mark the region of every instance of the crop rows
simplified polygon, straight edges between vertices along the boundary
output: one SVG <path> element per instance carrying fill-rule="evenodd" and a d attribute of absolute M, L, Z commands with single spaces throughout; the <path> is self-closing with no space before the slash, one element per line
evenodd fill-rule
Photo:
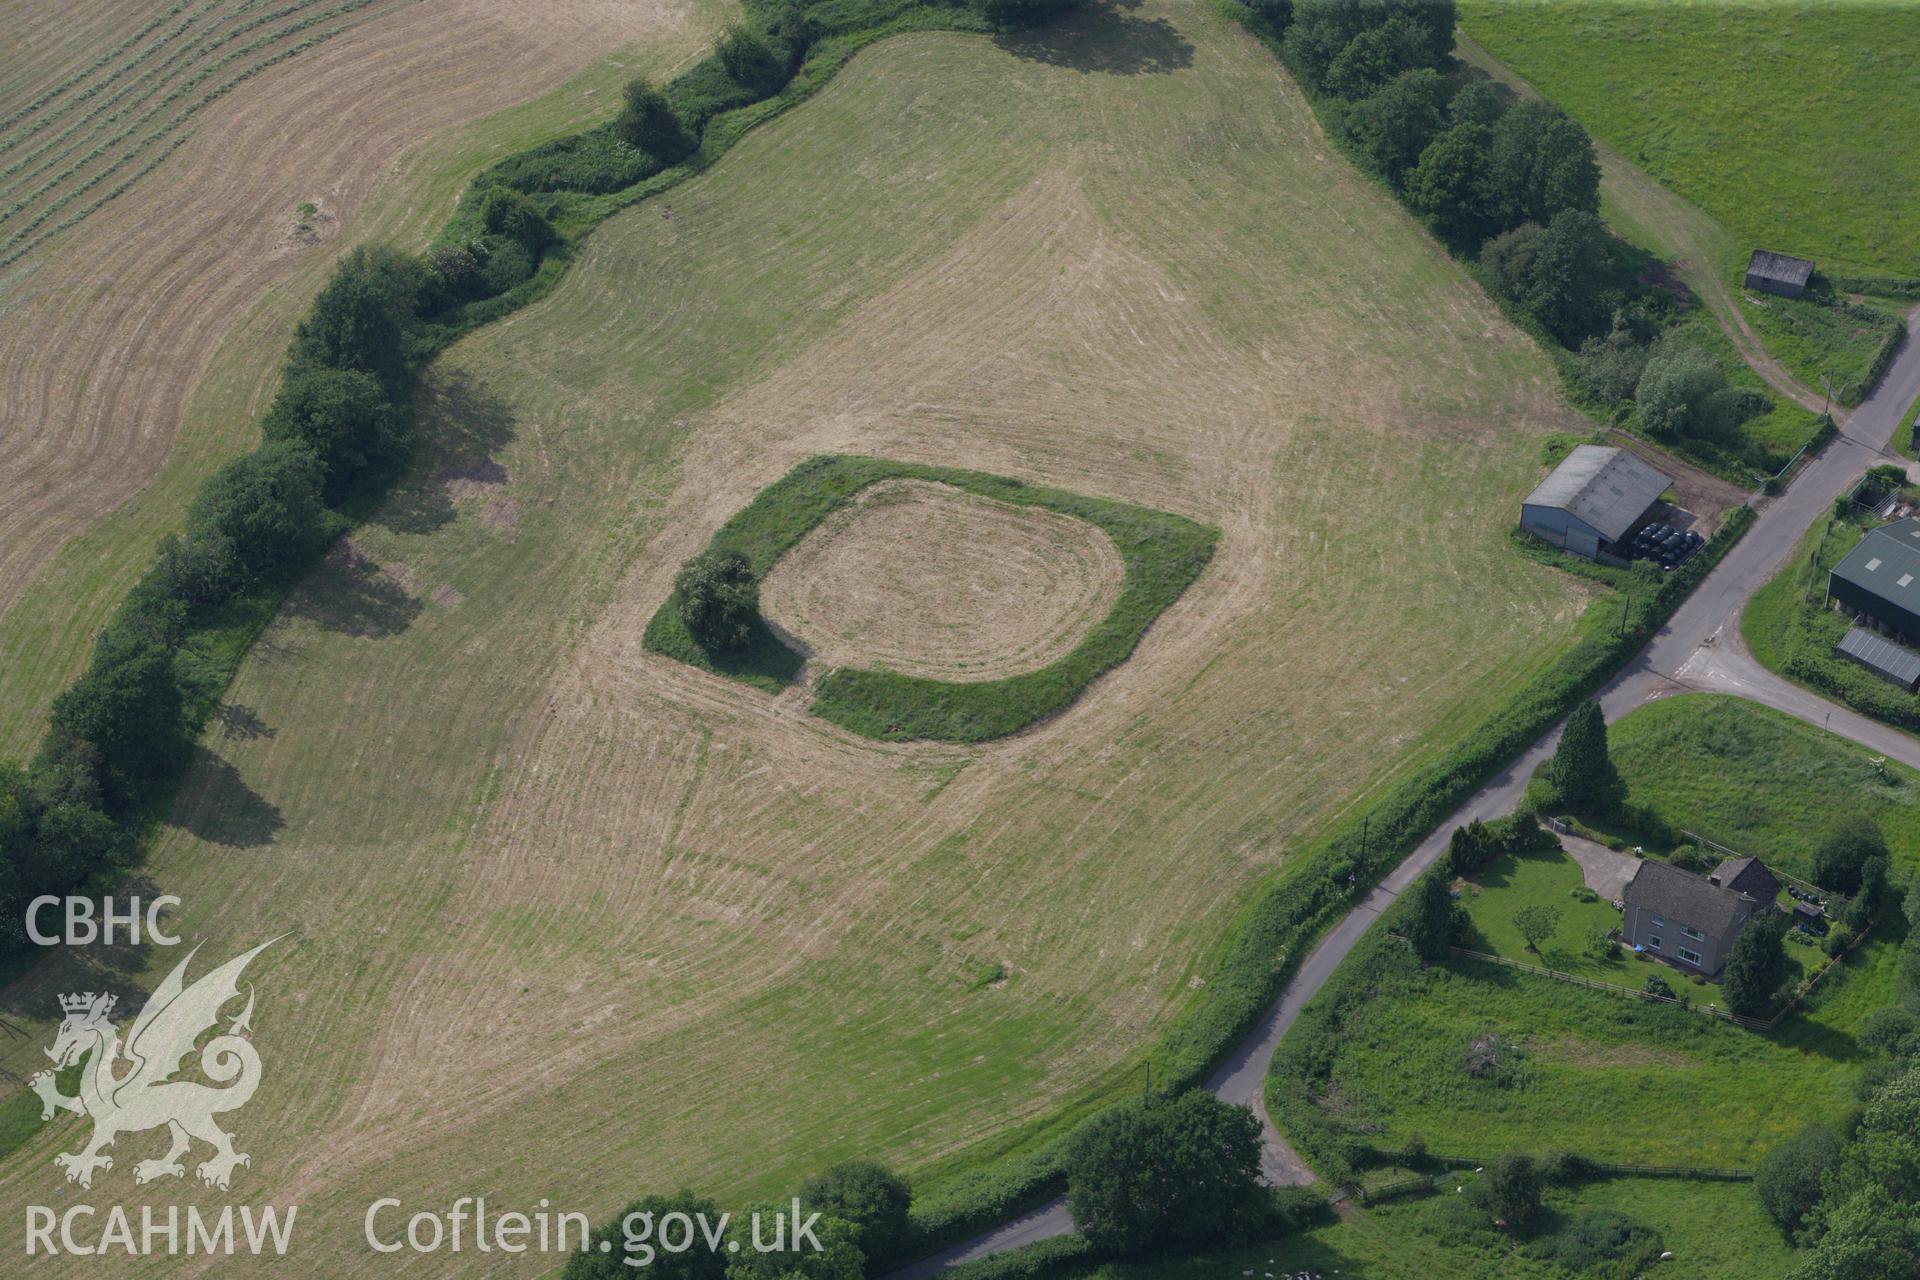
<path fill-rule="evenodd" d="M 7 145 L 29 144 L 79 110 L 79 117 L 35 148 L 20 153 L 0 174 L 0 183 L 14 177 L 15 196 L 0 215 L 0 267 L 12 263 L 54 235 L 72 227 L 132 186 L 187 141 L 191 118 L 247 80 L 352 28 L 388 0 L 347 0 L 316 10 L 305 0 L 250 14 L 263 0 L 248 0 L 220 15 L 217 28 L 199 27 L 200 39 L 184 48 L 178 43 L 219 6 L 217 1 L 186 14 L 158 40 L 150 39 L 156 23 L 120 47 L 120 60 L 100 59 L 88 71 L 69 78 L 9 118 L 35 117 Z M 187 6 L 178 4 L 162 18 L 179 16 Z M 74 151 L 91 138 L 94 144 L 81 155 Z M 66 166 L 49 176 L 47 171 L 64 159 Z M 183 76 L 163 94 L 158 93 L 175 76 Z M 140 115 L 132 116 L 136 104 L 146 105 Z"/>

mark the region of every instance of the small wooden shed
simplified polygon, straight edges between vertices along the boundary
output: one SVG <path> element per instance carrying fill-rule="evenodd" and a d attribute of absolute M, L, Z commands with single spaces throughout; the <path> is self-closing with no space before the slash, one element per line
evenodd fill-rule
<path fill-rule="evenodd" d="M 1814 268 L 1814 262 L 1763 249 L 1754 249 L 1745 276 L 1745 285 L 1747 289 L 1793 298 L 1804 296 Z"/>

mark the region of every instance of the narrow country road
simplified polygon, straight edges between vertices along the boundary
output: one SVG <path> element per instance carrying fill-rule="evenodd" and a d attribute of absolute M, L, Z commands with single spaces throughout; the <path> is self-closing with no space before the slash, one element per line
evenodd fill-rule
<path fill-rule="evenodd" d="M 1914 308 L 1903 347 L 1871 396 L 1849 413 L 1833 406 L 1840 434 L 1807 464 L 1783 495 L 1758 504 L 1754 525 L 1631 662 L 1597 695 L 1609 722 L 1665 695 L 1709 691 L 1743 697 L 1831 731 L 1879 754 L 1920 770 L 1920 739 L 1839 706 L 1766 670 L 1749 653 L 1740 634 L 1740 618 L 1751 596 L 1775 576 L 1807 532 L 1873 464 L 1900 459 L 1889 447 L 1905 410 L 1920 396 L 1920 308 Z M 1528 781 L 1556 748 L 1561 728 L 1556 725 L 1455 811 L 1316 944 L 1266 1014 L 1207 1081 L 1207 1089 L 1227 1102 L 1250 1106 L 1262 1122 L 1262 1175 L 1275 1185 L 1312 1183 L 1314 1174 L 1270 1122 L 1264 1103 L 1265 1073 L 1281 1038 L 1379 916 L 1445 852 L 1456 826 L 1509 813 L 1518 805 Z M 1716 261 L 1727 249 L 1723 232 L 1706 216 L 1597 139 L 1605 197 L 1675 263 L 1747 363 L 1775 389 L 1816 413 L 1826 400 L 1797 382 L 1763 347 L 1718 275 Z M 891 1274 L 886 1280 L 925 1280 L 945 1268 L 1071 1232 L 1074 1225 L 1063 1197 Z M 1531 85 L 1461 33 L 1455 53 L 1523 94 L 1537 96 Z"/>
<path fill-rule="evenodd" d="M 1751 657 L 1740 637 L 1739 620 L 1747 602 L 1788 560 L 1804 535 L 1871 466 L 1884 460 L 1899 420 L 1920 393 L 1920 314 L 1909 315 L 1907 339 L 1878 387 L 1845 421 L 1837 438 L 1811 459 L 1784 495 L 1764 501 L 1751 528 L 1630 663 L 1603 688 L 1598 698 L 1609 721 L 1665 695 L 1699 691 L 1741 696 L 1833 732 L 1901 763 L 1920 770 L 1920 739 L 1873 721 L 1774 675 Z M 1228 1102 L 1252 1106 L 1264 1127 L 1263 1174 L 1274 1184 L 1309 1184 L 1313 1174 L 1268 1120 L 1262 1096 L 1267 1067 L 1282 1036 L 1378 917 L 1446 851 L 1455 827 L 1513 811 L 1531 775 L 1550 757 L 1561 731 L 1557 725 L 1456 810 L 1316 944 L 1265 1016 L 1209 1079 L 1207 1089 Z M 947 1267 L 1074 1230 L 1062 1197 L 892 1274 L 887 1280 L 923 1280 Z"/>

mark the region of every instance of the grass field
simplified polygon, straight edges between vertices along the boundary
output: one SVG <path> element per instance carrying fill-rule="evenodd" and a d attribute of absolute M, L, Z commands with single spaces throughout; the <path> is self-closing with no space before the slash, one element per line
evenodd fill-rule
<path fill-rule="evenodd" d="M 1804 877 L 1823 834 L 1848 815 L 1863 813 L 1878 823 L 1888 839 L 1896 880 L 1920 872 L 1920 775 L 1893 761 L 1874 765 L 1875 754 L 1796 719 L 1739 699 L 1717 695 L 1693 695 L 1659 700 L 1629 715 L 1610 728 L 1610 748 L 1635 803 L 1649 805 L 1668 821 Z M 1729 788 L 1722 779 L 1730 773 L 1742 785 Z"/>
<path fill-rule="evenodd" d="M 1906 143 L 1920 127 L 1912 68 L 1920 52 L 1920 7 L 1904 0 L 1872 4 L 1689 4 L 1651 7 L 1600 0 L 1462 0 L 1459 19 L 1465 31 L 1629 158 L 1733 232 L 1737 254 L 1716 265 L 1731 278 L 1754 246 L 1812 258 L 1826 271 L 1911 276 L 1920 265 L 1920 214 L 1909 195 L 1920 180 L 1920 159 Z"/>
<path fill-rule="evenodd" d="M 432 1202 L 485 1189 L 492 1204 L 551 1195 L 601 1216 L 637 1191 L 692 1183 L 728 1198 L 783 1189 L 801 1172 L 858 1152 L 939 1178 L 1077 1105 L 1133 1085 L 1135 1058 L 1199 983 L 1246 896 L 1305 840 L 1435 757 L 1572 643 L 1588 588 L 1513 553 L 1506 533 L 1548 433 L 1576 428 L 1545 359 L 1383 193 L 1340 161 L 1273 60 L 1237 27 L 1203 7 L 1146 4 L 1024 39 L 908 36 L 866 51 L 814 100 L 749 135 L 708 173 L 607 223 L 551 298 L 463 342 L 429 373 L 419 462 L 392 499 L 297 596 L 243 668 L 147 870 L 183 900 L 181 928 L 216 953 L 298 926 L 259 974 L 266 1085 L 249 1110 L 249 1192 L 312 1205 L 318 1266 L 338 1277 L 380 1268 L 358 1240 L 358 1209 L 375 1193 Z M 1036 732 L 982 748 L 872 743 L 821 723 L 801 707 L 644 652 L 640 636 L 678 566 L 755 493 L 814 452 L 857 452 L 978 469 L 1171 511 L 1223 531 L 1213 562 L 1124 663 Z M 0 1167 L 0 1201 L 43 1195 L 55 1133 Z M 40 1016 L 60 973 L 6 991 L 8 1011 Z M 409 1272 L 452 1274 L 444 1253 Z"/>
<path fill-rule="evenodd" d="M 1865 944 L 1773 1033 L 1762 1035 L 1693 1012 L 1626 999 L 1462 958 L 1421 971 L 1403 945 L 1374 996 L 1347 1018 L 1322 1107 L 1350 1131 L 1370 1134 L 1372 1144 L 1393 1150 L 1418 1133 L 1440 1154 L 1490 1158 L 1504 1151 L 1564 1148 L 1607 1161 L 1752 1168 L 1766 1150 L 1815 1116 L 1837 1116 L 1850 1102 L 1861 1053 L 1851 1038 L 1860 1018 L 1893 1000 L 1896 943 L 1878 938 Z M 1473 1078 L 1464 1065 L 1469 1049 L 1492 1036 L 1505 1044 L 1503 1078 Z M 1629 986 L 1658 970 L 1652 963 L 1623 962 Z M 1694 1001 L 1714 1002 L 1718 988 L 1677 984 Z"/>
<path fill-rule="evenodd" d="M 1920 7 L 1907 0 L 1869 6 L 1741 3 L 1663 6 L 1655 35 L 1644 6 L 1592 0 L 1470 0 L 1460 6 L 1461 29 L 1620 154 L 1610 169 L 1631 165 L 1683 197 L 1675 202 L 1638 189 L 1632 175 L 1610 172 L 1603 191 L 1609 223 L 1665 256 L 1725 320 L 1743 330 L 1743 344 L 1812 391 L 1808 407 L 1819 409 L 1824 375 L 1830 376 L 1841 405 L 1864 398 L 1873 355 L 1912 304 L 1878 297 L 1864 299 L 1878 315 L 1843 313 L 1820 280 L 1819 300 L 1789 301 L 1748 293 L 1741 285 L 1750 250 L 1765 247 L 1813 258 L 1823 274 L 1911 276 L 1920 265 L 1920 222 L 1904 197 L 1917 162 L 1891 142 L 1914 127 L 1909 54 L 1920 47 Z M 1805 416 L 1788 414 L 1777 424 L 1759 424 L 1759 438 L 1798 429 L 1796 447 L 1808 434 Z"/>
<path fill-rule="evenodd" d="M 341 249 L 370 237 L 417 245 L 442 223 L 467 179 L 503 153 L 599 118 L 624 77 L 667 68 L 699 49 L 731 7 L 722 0 L 657 0 L 631 5 L 582 0 L 519 8 L 458 1 L 246 4 L 220 0 L 175 4 L 52 6 L 0 2 L 0 25 L 25 37 L 0 47 L 0 171 L 31 152 L 55 167 L 29 181 L 30 165 L 1 178 L 0 211 L 112 138 L 121 138 L 0 227 L 3 239 L 100 174 L 106 176 L 4 252 L 31 249 L 0 272 L 0 432 L 10 443 L 0 467 L 0 643 L 0 758 L 20 755 L 36 741 L 48 703 L 84 663 L 90 635 L 148 562 L 202 476 L 251 445 L 293 327 Z M 261 37 L 323 13 L 333 16 L 233 60 L 162 110 L 160 100 Z M 162 161 L 123 194 L 55 236 L 54 229 L 159 157 Z M 170 127 L 167 123 L 228 81 L 235 87 Z M 329 38 L 269 67 L 266 62 L 325 33 Z M 317 205 L 305 231 L 298 228 L 300 203 Z M 242 33 L 260 15 L 286 14 Z"/>
<path fill-rule="evenodd" d="M 1402 944 L 1388 938 L 1356 953 L 1319 1001 L 1347 992 L 1339 1032 L 1327 1050 L 1291 1035 L 1282 1045 L 1268 1092 L 1278 1122 L 1320 1141 L 1341 1132 L 1390 1150 L 1418 1132 L 1435 1152 L 1485 1158 L 1510 1149 L 1564 1148 L 1609 1161 L 1752 1167 L 1770 1145 L 1812 1117 L 1836 1116 L 1849 1104 L 1862 1053 L 1852 1038 L 1863 1017 L 1894 1000 L 1896 953 L 1906 925 L 1895 913 L 1772 1033 L 1761 1035 L 1687 1011 L 1636 1002 L 1475 961 L 1456 960 L 1422 971 Z M 1688 695 L 1659 700 L 1624 717 L 1610 729 L 1611 751 L 1633 798 L 1673 825 L 1690 827 L 1799 873 L 1834 817 L 1864 809 L 1882 823 L 1902 875 L 1920 862 L 1920 776 L 1897 767 L 1883 780 L 1858 747 L 1776 713 L 1724 696 Z M 1518 949 L 1518 938 L 1498 939 L 1494 893 L 1547 904 L 1558 890 L 1556 858 L 1541 858 L 1537 871 L 1493 869 L 1507 883 L 1470 908 L 1484 932 L 1490 915 L 1500 955 Z M 1623 959 L 1597 978 L 1633 988 L 1658 971 L 1694 1002 L 1715 1001 L 1718 988 L 1683 983 L 1649 963 Z M 1492 1035 L 1512 1049 L 1501 1078 L 1474 1078 L 1463 1067 L 1469 1047 Z M 1330 1053 L 1330 1069 L 1309 1102 L 1296 1089 L 1297 1069 L 1317 1052 Z M 1817 957 L 1789 947 L 1789 959 L 1804 965 Z"/>
<path fill-rule="evenodd" d="M 1503 1235 L 1471 1221 L 1460 1196 L 1443 1192 L 1350 1212 L 1341 1221 L 1313 1229 L 1299 1237 L 1168 1262 L 1098 1267 L 1074 1274 L 1090 1280 L 1225 1280 L 1246 1275 L 1288 1277 L 1304 1270 L 1328 1280 L 1336 1274 L 1346 1280 L 1478 1280 L 1491 1276 L 1521 1280 L 1562 1280 L 1568 1273 L 1544 1258 L 1533 1242 L 1517 1247 Z M 1551 1236 L 1580 1215 L 1601 1211 L 1618 1212 L 1659 1232 L 1663 1247 L 1676 1255 L 1671 1271 L 1694 1280 L 1775 1280 L 1786 1275 L 1793 1257 L 1748 1184 L 1617 1179 L 1549 1190 L 1546 1214 L 1533 1236 L 1534 1243 Z"/>
<path fill-rule="evenodd" d="M 1855 405 L 1869 393 L 1881 370 L 1875 366 L 1880 352 L 1904 333 L 1903 310 L 1889 311 L 1869 306 L 1841 307 L 1829 296 L 1788 299 L 1742 292 L 1742 309 L 1770 352 L 1810 386 L 1823 389 L 1830 382 L 1836 404 Z"/>

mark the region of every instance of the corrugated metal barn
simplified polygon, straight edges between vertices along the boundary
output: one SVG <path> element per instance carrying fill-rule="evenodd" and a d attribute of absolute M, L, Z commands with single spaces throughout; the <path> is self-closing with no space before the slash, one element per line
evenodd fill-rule
<path fill-rule="evenodd" d="M 1920 519 L 1908 518 L 1867 532 L 1858 545 L 1829 573 L 1828 602 L 1840 604 L 1850 615 L 1870 620 L 1897 639 L 1920 640 Z"/>
<path fill-rule="evenodd" d="M 1865 627 L 1855 625 L 1835 648 L 1837 652 L 1910 693 L 1920 690 L 1920 653 L 1904 647 Z"/>
<path fill-rule="evenodd" d="M 1673 481 L 1640 458 L 1625 449 L 1581 444 L 1522 502 L 1521 527 L 1546 542 L 1590 559 L 1615 558 L 1610 548 L 1637 527 Z"/>

